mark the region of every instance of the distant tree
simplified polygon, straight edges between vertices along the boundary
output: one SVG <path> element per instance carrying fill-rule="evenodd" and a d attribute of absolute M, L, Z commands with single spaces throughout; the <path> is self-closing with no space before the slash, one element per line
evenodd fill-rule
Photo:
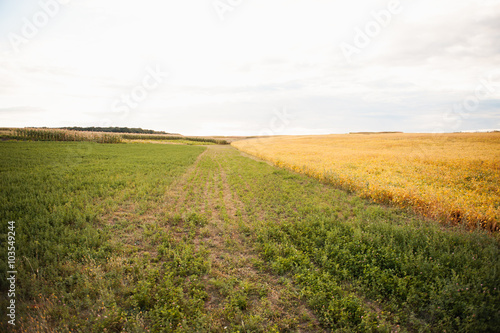
<path fill-rule="evenodd" d="M 139 128 L 115 127 L 63 127 L 60 129 L 64 129 L 76 131 L 101 132 L 124 133 L 128 133 L 149 134 L 170 134 L 163 131 L 158 131 L 150 130 Z"/>

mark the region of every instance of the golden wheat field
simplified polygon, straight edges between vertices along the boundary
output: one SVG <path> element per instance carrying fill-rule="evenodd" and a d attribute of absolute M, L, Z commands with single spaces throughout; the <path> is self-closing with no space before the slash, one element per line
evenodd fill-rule
<path fill-rule="evenodd" d="M 479 226 L 491 230 L 500 230 L 500 132 L 490 133 L 419 134 L 358 134 L 307 136 L 286 136 L 252 139 L 233 142 L 232 145 L 245 152 L 271 162 L 278 166 L 283 167 L 312 176 L 344 189 L 354 191 L 363 197 L 372 199 L 377 202 L 394 204 L 401 207 L 410 207 L 427 217 L 434 218 L 446 223 L 463 224 L 473 227 Z"/>

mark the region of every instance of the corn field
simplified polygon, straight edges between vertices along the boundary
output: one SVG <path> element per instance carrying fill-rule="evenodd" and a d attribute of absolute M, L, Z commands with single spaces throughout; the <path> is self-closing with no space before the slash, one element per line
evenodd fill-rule
<path fill-rule="evenodd" d="M 81 132 L 58 129 L 32 129 L 26 128 L 24 129 L 15 129 L 14 132 L 17 138 L 24 140 L 39 141 L 88 141 L 100 143 L 119 143 L 123 141 L 120 135 L 102 133 L 88 132 Z"/>
<path fill-rule="evenodd" d="M 120 143 L 124 140 L 134 140 L 171 141 L 188 142 L 188 141 L 204 143 L 225 145 L 229 143 L 226 140 L 201 137 L 191 137 L 167 135 L 141 134 L 126 134 L 95 132 L 87 132 L 59 129 L 44 129 L 24 128 L 22 129 L 6 129 L 6 134 L 2 135 L 5 138 L 38 141 L 88 141 L 100 143 Z"/>

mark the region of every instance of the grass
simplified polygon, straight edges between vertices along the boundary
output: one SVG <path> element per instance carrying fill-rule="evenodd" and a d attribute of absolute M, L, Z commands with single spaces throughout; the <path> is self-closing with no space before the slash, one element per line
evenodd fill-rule
<path fill-rule="evenodd" d="M 500 152 L 500 133 L 411 134 L 390 133 L 384 134 L 277 137 L 233 142 L 234 146 L 248 153 L 272 162 L 276 165 L 309 175 L 342 189 L 355 192 L 362 197 L 371 199 L 380 203 L 388 203 L 405 208 L 409 207 L 424 216 L 439 220 L 446 224 L 462 224 L 472 228 L 479 227 L 494 231 L 500 230 L 500 193 L 498 185 L 500 181 L 500 161 L 498 157 Z"/>
<path fill-rule="evenodd" d="M 495 332 L 500 323 L 499 280 L 500 265 L 498 241 L 485 231 L 443 226 L 398 208 L 381 206 L 308 177 L 247 158 L 230 146 L 198 146 L 138 144 L 102 145 L 86 142 L 1 142 L 0 149 L 3 157 L 0 163 L 2 234 L 7 230 L 7 221 L 16 220 L 18 280 L 18 331 L 65 332 L 112 331 L 143 332 L 310 332 L 326 331 L 347 332 Z M 1 306 L 5 305 L 6 284 L 2 281 Z M 2 260 L 0 274 L 5 275 L 5 264 Z"/>
<path fill-rule="evenodd" d="M 197 145 L 201 146 L 213 145 L 217 144 L 209 141 L 195 141 L 186 139 L 172 140 L 163 139 L 159 140 L 155 140 L 145 139 L 147 138 L 139 140 L 135 139 L 131 139 L 131 140 L 126 139 L 125 142 L 142 143 L 166 144 L 190 145 Z"/>
<path fill-rule="evenodd" d="M 157 204 L 164 194 L 164 189 L 192 163 L 204 148 L 181 146 L 149 145 L 101 145 L 87 142 L 77 143 L 47 142 L 7 142 L 0 145 L 2 151 L 1 184 L 6 191 L 2 191 L 2 221 L 16 220 L 17 264 L 18 275 L 17 288 L 19 331 L 50 331 L 55 328 L 59 330 L 96 331 L 121 327 L 132 330 L 142 326 L 141 306 L 134 303 L 139 301 L 134 295 L 141 292 L 138 288 L 157 268 L 150 268 L 149 260 L 139 252 L 135 242 L 115 238 L 126 234 L 126 229 L 141 230 L 144 226 L 139 216 L 129 220 L 108 221 L 108 217 L 118 213 L 123 206 L 132 205 L 138 216 Z M 165 242 L 169 240 L 167 232 L 156 236 L 158 241 Z M 165 283 L 179 284 L 179 276 L 170 279 L 164 278 Z M 1 265 L 2 275 L 6 274 L 6 264 L 3 260 Z M 6 282 L 2 279 L 2 292 L 6 287 Z M 2 235 L 6 229 L 2 224 Z M 2 246 L 2 257 L 5 250 Z"/>
<path fill-rule="evenodd" d="M 264 163 L 251 162 L 246 158 L 236 156 L 227 160 L 229 170 L 233 170 L 233 187 L 250 214 L 261 212 L 262 216 L 249 229 L 249 233 L 255 235 L 261 255 L 270 265 L 275 273 L 293 277 L 295 282 L 302 287 L 301 292 L 324 326 L 332 330 L 347 331 L 472 331 L 493 332 L 500 322 L 498 242 L 486 232 L 469 232 L 459 228 L 444 229 L 434 222 L 420 219 L 404 211 L 372 204 L 354 195 L 325 186 L 309 178 L 284 170 L 278 170 Z"/>

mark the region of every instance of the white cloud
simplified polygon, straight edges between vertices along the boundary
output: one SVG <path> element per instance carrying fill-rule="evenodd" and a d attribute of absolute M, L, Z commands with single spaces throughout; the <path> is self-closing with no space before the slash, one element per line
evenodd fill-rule
<path fill-rule="evenodd" d="M 296 124 L 287 127 L 287 133 L 310 133 L 365 130 L 431 131 L 434 123 L 455 104 L 473 93 L 476 86 L 500 65 L 500 2 L 491 0 L 439 1 L 401 1 L 402 12 L 392 17 L 390 23 L 361 50 L 354 63 L 348 64 L 341 51 L 340 42 L 352 43 L 357 29 L 374 20 L 372 12 L 387 9 L 390 0 L 347 2 L 292 0 L 242 2 L 221 21 L 210 1 L 193 0 L 169 2 L 154 0 L 139 2 L 116 0 L 69 1 L 36 35 L 13 53 L 8 34 L 22 34 L 23 18 L 31 19 L 40 10 L 39 1 L 12 1 L 0 3 L 0 86 L 1 119 L 4 126 L 29 126 L 98 125 L 107 119 L 114 125 L 149 128 L 191 134 L 258 133 L 271 119 L 275 108 L 287 107 L 297 111 Z M 122 94 L 126 94 L 144 78 L 146 66 L 157 66 L 171 74 L 129 117 L 118 117 L 112 114 L 112 104 Z M 500 113 L 500 83 L 485 103 L 481 103 L 473 123 L 464 118 L 460 126 L 485 127 Z M 28 104 L 36 117 L 25 117 L 19 108 Z"/>

